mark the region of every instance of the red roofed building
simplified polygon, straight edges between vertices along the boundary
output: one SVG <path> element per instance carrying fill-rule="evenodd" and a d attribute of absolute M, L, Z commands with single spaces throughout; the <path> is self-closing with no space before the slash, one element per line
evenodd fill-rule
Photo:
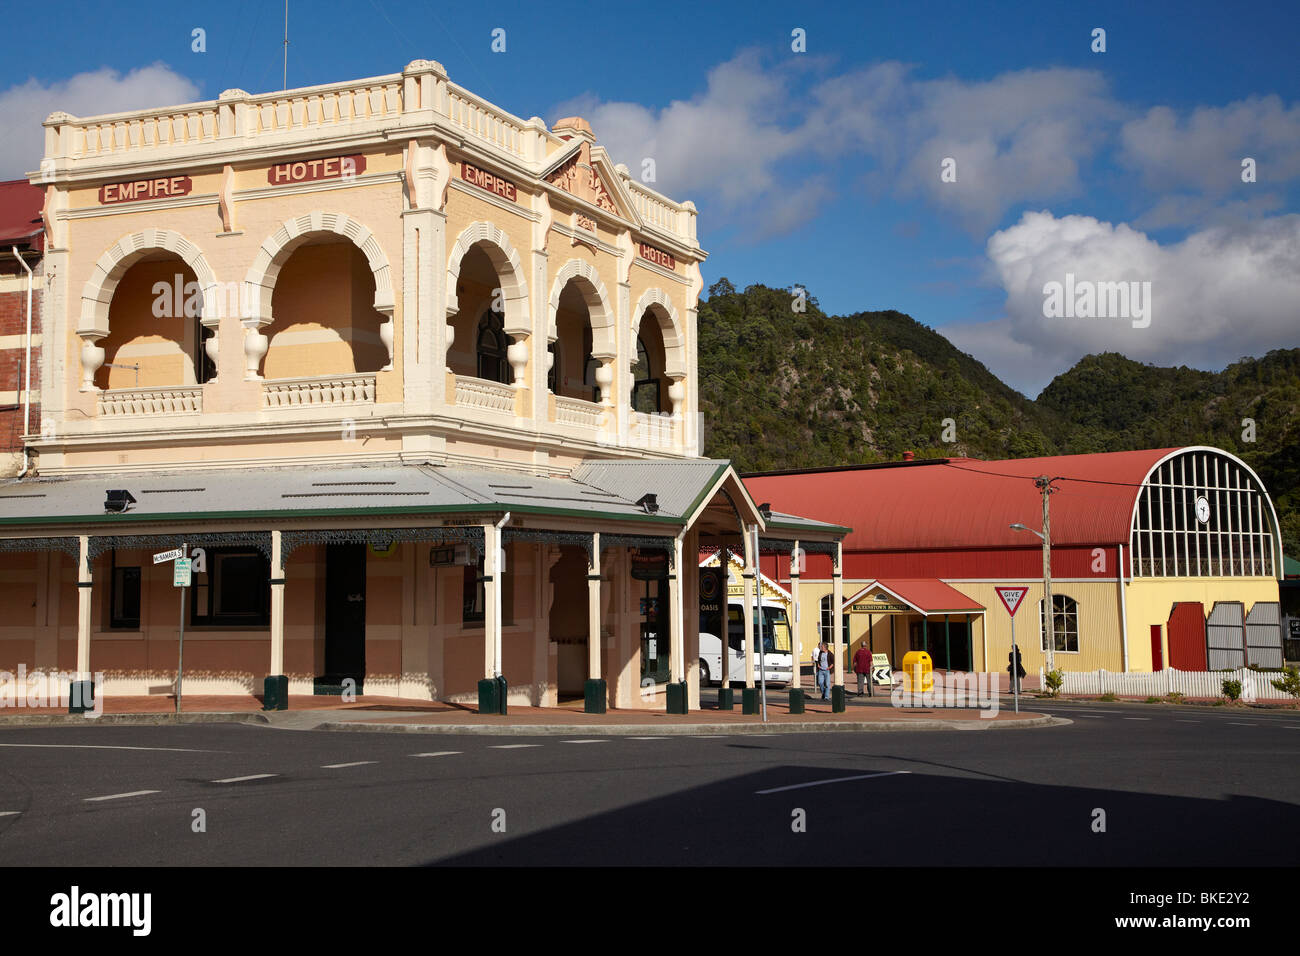
<path fill-rule="evenodd" d="M 10 477 L 24 471 L 23 430 L 40 432 L 39 380 L 40 336 L 40 305 L 43 287 L 44 232 L 41 214 L 43 191 L 24 180 L 0 182 L 0 477 Z M 24 404 L 30 386 L 32 403 L 28 409 Z M 30 363 L 28 357 L 28 328 L 31 332 Z M 27 380 L 30 366 L 31 385 Z"/>
<path fill-rule="evenodd" d="M 1052 596 L 1055 619 L 1054 664 L 1065 670 L 1145 671 L 1171 665 L 1186 670 L 1282 664 L 1280 631 L 1277 627 L 1278 580 L 1282 574 L 1281 543 L 1273 504 L 1257 475 L 1235 456 L 1215 448 L 1193 447 L 999 461 L 954 458 L 771 473 L 744 478 L 755 501 L 853 529 L 843 542 L 843 611 L 848 617 L 850 653 L 865 641 L 899 667 L 907 650 L 928 650 L 938 668 L 1003 671 L 1010 651 L 1010 616 L 995 594 L 998 585 L 1030 588 L 1015 619 L 1025 669 L 1034 673 L 1046 660 L 1041 613 L 1044 586 L 1040 476 L 1052 478 L 1050 499 Z M 827 555 L 807 554 L 800 578 L 800 645 L 810 647 L 831 628 L 832 567 Z M 765 556 L 763 571 L 780 582 L 791 582 L 790 558 Z"/>

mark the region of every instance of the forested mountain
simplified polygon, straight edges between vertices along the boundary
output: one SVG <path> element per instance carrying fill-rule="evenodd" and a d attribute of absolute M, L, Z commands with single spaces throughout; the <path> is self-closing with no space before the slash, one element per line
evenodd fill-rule
<path fill-rule="evenodd" d="M 1145 365 L 1115 353 L 1088 356 L 1054 380 L 1035 400 L 1027 399 L 935 331 L 894 310 L 828 317 L 810 295 L 802 304 L 787 290 L 755 285 L 738 292 L 725 278 L 714 284 L 699 307 L 700 400 L 705 419 L 705 454 L 734 461 L 740 472 L 896 460 L 908 449 L 920 457 L 1008 458 L 1204 444 L 1234 452 L 1259 472 L 1278 506 L 1288 555 L 1300 555 L 1300 348 L 1274 351 L 1260 359 L 1244 358 L 1219 373 Z"/>

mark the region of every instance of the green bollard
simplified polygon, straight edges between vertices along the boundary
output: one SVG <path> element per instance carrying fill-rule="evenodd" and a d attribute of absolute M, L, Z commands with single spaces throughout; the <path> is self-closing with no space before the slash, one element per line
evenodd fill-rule
<path fill-rule="evenodd" d="M 687 684 L 684 681 L 680 682 L 667 684 L 666 691 L 667 713 L 684 715 L 688 713 L 688 699 Z"/>
<path fill-rule="evenodd" d="M 796 688 L 792 688 L 789 692 L 789 714 L 804 714 L 804 693 L 802 689 Z"/>
<path fill-rule="evenodd" d="M 745 687 L 742 692 L 742 713 L 746 715 L 757 715 L 759 711 L 758 688 Z"/>
<path fill-rule="evenodd" d="M 607 710 L 607 687 L 605 679 L 587 679 L 584 684 L 584 712 L 590 714 L 605 714 Z"/>
<path fill-rule="evenodd" d="M 478 713 L 483 714 L 498 714 L 502 712 L 499 701 L 499 684 L 495 678 L 486 678 L 478 682 Z"/>
<path fill-rule="evenodd" d="M 846 697 L 845 693 L 845 689 L 843 685 L 834 685 L 832 688 L 832 713 L 841 713 L 845 712 L 846 706 L 845 701 Z"/>
<path fill-rule="evenodd" d="M 735 705 L 734 696 L 734 690 L 729 687 L 719 688 L 718 697 L 718 706 L 719 710 L 734 710 Z"/>
<path fill-rule="evenodd" d="M 277 675 L 264 678 L 264 690 L 263 711 L 276 711 L 288 709 L 288 678 L 284 675 Z"/>

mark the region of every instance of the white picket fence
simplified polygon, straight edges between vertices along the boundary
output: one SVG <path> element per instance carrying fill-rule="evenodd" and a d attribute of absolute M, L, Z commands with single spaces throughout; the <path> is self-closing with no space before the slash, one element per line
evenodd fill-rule
<path fill-rule="evenodd" d="M 1247 669 L 1232 671 L 1181 671 L 1174 668 L 1167 668 L 1151 673 L 1126 673 L 1101 670 L 1090 672 L 1064 672 L 1065 681 L 1061 689 L 1062 694 L 1097 695 L 1111 693 L 1121 696 L 1162 696 L 1176 692 L 1188 697 L 1216 698 L 1223 696 L 1222 681 L 1230 678 L 1242 681 L 1242 700 L 1290 698 L 1287 694 L 1273 687 L 1271 681 L 1284 675 L 1280 672 L 1262 673 Z"/>

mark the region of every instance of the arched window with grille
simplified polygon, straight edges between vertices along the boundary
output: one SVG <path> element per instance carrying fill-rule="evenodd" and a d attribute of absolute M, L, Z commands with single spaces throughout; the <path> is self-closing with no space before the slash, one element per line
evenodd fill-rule
<path fill-rule="evenodd" d="M 476 348 L 477 354 L 477 377 L 490 381 L 508 384 L 511 380 L 510 369 L 506 355 L 506 338 L 503 328 L 502 318 L 499 314 L 489 310 L 481 318 L 478 325 Z"/>
<path fill-rule="evenodd" d="M 632 368 L 633 385 L 631 403 L 633 410 L 653 414 L 661 411 L 660 390 L 660 379 L 656 376 L 650 353 L 643 338 L 638 335 L 636 361 Z"/>
<path fill-rule="evenodd" d="M 1077 653 L 1079 648 L 1078 605 L 1075 599 L 1063 594 L 1054 594 L 1052 596 L 1053 615 L 1052 629 L 1055 639 L 1054 650 L 1058 652 Z M 1047 651 L 1047 630 L 1043 617 L 1043 601 L 1040 600 L 1040 645 L 1042 650 Z"/>

